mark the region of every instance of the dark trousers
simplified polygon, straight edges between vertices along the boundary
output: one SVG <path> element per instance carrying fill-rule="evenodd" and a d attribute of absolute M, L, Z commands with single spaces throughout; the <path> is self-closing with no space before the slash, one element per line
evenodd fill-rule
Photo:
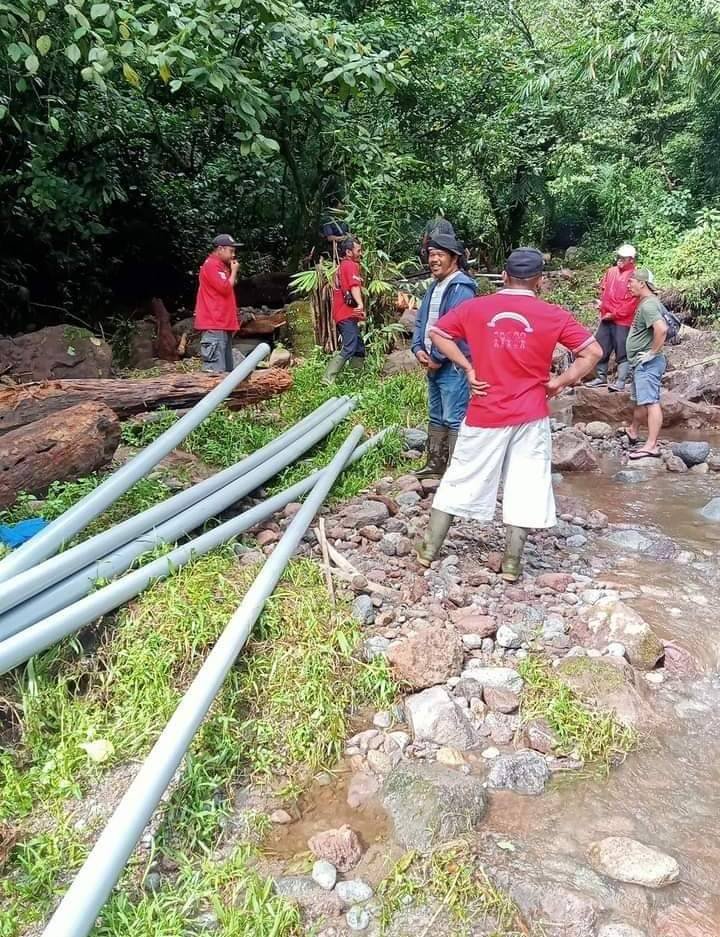
<path fill-rule="evenodd" d="M 342 345 L 340 352 L 342 359 L 347 361 L 354 357 L 364 358 L 366 354 L 366 349 L 360 333 L 358 320 L 354 319 L 347 319 L 336 324 L 341 337 Z"/>
<path fill-rule="evenodd" d="M 603 350 L 603 357 L 599 364 L 607 368 L 610 357 L 614 352 L 618 365 L 626 361 L 626 343 L 630 328 L 626 326 L 621 326 L 611 320 L 602 320 L 596 333 L 596 338 Z"/>

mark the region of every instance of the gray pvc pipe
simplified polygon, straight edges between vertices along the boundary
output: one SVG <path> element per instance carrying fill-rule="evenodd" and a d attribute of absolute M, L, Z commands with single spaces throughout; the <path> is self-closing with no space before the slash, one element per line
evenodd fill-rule
<path fill-rule="evenodd" d="M 31 657 L 133 598 L 155 581 L 165 578 L 182 566 L 253 527 L 289 503 L 303 496 L 315 485 L 322 473 L 318 471 L 269 499 L 138 569 L 133 571 L 0 643 L 0 675 L 23 663 Z M 349 463 L 355 463 L 371 448 L 379 443 L 390 429 L 385 429 L 357 448 Z"/>
<path fill-rule="evenodd" d="M 140 513 L 15 576 L 7 582 L 0 584 L 0 641 L 3 636 L 3 614 L 24 600 L 39 593 L 141 535 L 244 475 L 287 446 L 344 404 L 349 398 L 345 397 L 331 399 L 270 443 L 234 465 Z"/>
<path fill-rule="evenodd" d="M 123 494 L 174 448 L 218 406 L 270 351 L 268 344 L 261 344 L 216 387 L 202 398 L 189 412 L 131 460 L 119 468 L 101 484 L 28 541 L 0 561 L 0 583 L 54 554 L 57 550 Z"/>
<path fill-rule="evenodd" d="M 306 501 L 265 563 L 202 666 L 117 807 L 44 931 L 44 937 L 86 937 L 109 895 L 224 681 L 300 541 L 362 436 L 363 430 L 359 425 L 353 430 L 317 481 Z"/>
<path fill-rule="evenodd" d="M 300 439 L 288 441 L 282 451 L 228 485 L 124 545 L 120 549 L 101 558 L 0 616 L 0 642 L 76 601 L 89 593 L 98 581 L 111 579 L 128 569 L 136 558 L 162 544 L 171 543 L 247 495 L 289 465 L 331 432 L 354 408 L 355 400 L 348 400 L 332 415 L 306 430 Z"/>

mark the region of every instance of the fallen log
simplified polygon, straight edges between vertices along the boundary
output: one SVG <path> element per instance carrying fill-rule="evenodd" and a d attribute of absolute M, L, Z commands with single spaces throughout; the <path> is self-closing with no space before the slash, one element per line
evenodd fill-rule
<path fill-rule="evenodd" d="M 120 441 L 120 425 L 117 415 L 107 406 L 101 403 L 87 402 L 63 410 L 21 428 L 15 429 L 0 437 L 0 508 L 10 506 L 22 490 L 35 494 L 44 493 L 53 481 L 62 481 L 88 474 L 106 465 L 111 459 Z"/>
<path fill-rule="evenodd" d="M 223 380 L 224 376 L 201 372 L 183 373 L 171 372 L 157 377 L 141 379 L 66 380 L 26 384 L 0 389 L 0 434 L 44 418 L 54 413 L 85 402 L 102 403 L 111 408 L 121 421 L 133 415 L 162 407 L 182 409 L 193 405 Z M 292 376 L 286 369 L 273 368 L 255 372 L 228 397 L 226 404 L 232 408 L 241 408 L 255 404 L 288 390 L 292 384 Z"/>
<path fill-rule="evenodd" d="M 605 421 L 614 425 L 632 420 L 633 408 L 629 393 L 608 393 L 606 388 L 592 388 L 583 386 L 575 389 L 572 402 L 575 422 Z M 720 427 L 720 407 L 709 404 L 688 401 L 672 391 L 662 389 L 661 394 L 661 401 L 665 426 L 684 424 L 688 428 L 697 428 Z"/>
<path fill-rule="evenodd" d="M 255 337 L 272 336 L 277 329 L 284 328 L 287 324 L 287 316 L 283 313 L 277 313 L 265 316 L 256 316 L 251 320 L 242 323 L 238 335 L 240 339 Z"/>

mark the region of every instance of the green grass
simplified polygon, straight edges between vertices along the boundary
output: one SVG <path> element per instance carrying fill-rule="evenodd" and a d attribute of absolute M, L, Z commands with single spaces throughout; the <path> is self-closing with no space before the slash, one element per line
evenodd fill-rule
<path fill-rule="evenodd" d="M 380 920 L 381 934 L 385 934 L 396 913 L 409 905 L 423 905 L 433 898 L 435 903 L 439 902 L 455 921 L 457 937 L 470 934 L 472 926 L 485 922 L 496 928 L 490 937 L 523 937 L 529 933 L 521 921 L 519 910 L 509 897 L 490 881 L 472 850 L 467 844 L 458 844 L 438 849 L 425 858 L 412 851 L 400 859 L 378 890 L 382 903 Z"/>
<path fill-rule="evenodd" d="M 93 658 L 78 657 L 70 646 L 36 657 L 32 693 L 18 671 L 0 681 L 0 698 L 6 698 L 20 714 L 22 734 L 15 747 L 0 752 L 0 821 L 21 824 L 26 815 L 58 815 L 67 799 L 79 796 L 117 764 L 145 755 L 253 579 L 254 570 L 239 566 L 230 548 L 211 553 L 154 586 L 120 616 L 112 632 L 107 631 Z M 331 605 L 319 567 L 308 559 L 292 562 L 240 659 L 226 680 L 187 757 L 182 777 L 167 807 L 159 847 L 176 851 L 205 850 L 217 842 L 228 807 L 227 796 L 236 781 L 250 779 L 296 794 L 319 768 L 332 766 L 340 754 L 349 730 L 349 716 L 360 706 L 388 707 L 398 694 L 384 660 L 365 664 L 353 655 L 362 637 L 345 604 Z M 23 836 L 10 857 L 12 890 L 17 902 L 28 889 L 39 889 L 36 878 L 57 880 L 55 862 L 41 857 L 33 870 L 21 859 L 29 847 Z M 107 760 L 95 764 L 83 746 L 100 741 L 106 744 Z M 28 899 L 34 914 L 41 918 L 45 904 Z M 71 868 L 80 845 L 75 843 L 63 868 Z M 52 853 L 52 833 L 43 834 L 43 849 Z M 15 937 L 6 919 L 0 937 Z M 235 922 L 227 933 L 245 934 Z"/>
<path fill-rule="evenodd" d="M 619 723 L 612 713 L 596 711 L 583 704 L 575 692 L 554 674 L 548 664 L 538 656 L 531 656 L 519 664 L 519 671 L 526 683 L 522 704 L 522 715 L 525 720 L 540 717 L 546 719 L 559 738 L 564 754 L 576 753 L 586 764 L 599 766 L 606 770 L 622 759 L 638 745 L 637 733 Z"/>

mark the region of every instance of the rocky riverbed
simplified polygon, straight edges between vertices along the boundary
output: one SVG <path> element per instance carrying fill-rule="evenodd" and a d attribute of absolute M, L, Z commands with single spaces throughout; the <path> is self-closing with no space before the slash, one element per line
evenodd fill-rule
<path fill-rule="evenodd" d="M 345 761 L 293 808 L 275 813 L 270 849 L 278 858 L 269 865 L 279 892 L 299 901 L 310 927 L 327 937 L 356 932 L 371 934 L 463 933 L 437 901 L 414 898 L 386 925 L 377 887 L 403 853 L 433 854 L 463 839 L 492 882 L 512 899 L 519 915 L 515 930 L 500 930 L 491 913 L 471 915 L 470 933 L 541 933 L 553 937 L 709 937 L 720 932 L 720 890 L 714 872 L 718 849 L 712 822 L 717 814 L 717 661 L 720 656 L 713 607 L 718 597 L 715 526 L 711 504 L 717 463 L 711 447 L 664 445 L 665 458 L 641 467 L 626 466 L 627 443 L 611 428 L 589 424 L 568 428 L 558 421 L 555 425 L 559 525 L 530 537 L 523 580 L 510 586 L 498 576 L 504 533 L 500 522 L 484 528 L 465 520 L 454 523 L 442 554 L 428 571 L 416 565 L 411 548 L 424 529 L 436 482 L 418 482 L 412 475 L 386 479 L 324 519 L 331 564 L 353 598 L 353 613 L 363 625 L 365 659 L 385 655 L 403 689 L 403 698 L 392 710 L 370 713 L 347 744 Z M 580 729 L 572 740 L 557 728 L 565 724 L 538 706 L 539 679 L 593 714 L 613 712 L 612 739 L 602 767 L 596 763 Z M 279 531 L 270 526 L 258 536 L 258 545 L 268 553 Z M 320 545 L 309 541 L 305 548 L 323 562 Z M 312 861 L 297 875 L 295 862 L 309 855 Z M 674 458 L 683 461 L 682 479 L 671 468 Z M 420 444 L 421 434 L 408 432 L 408 446 Z"/>

